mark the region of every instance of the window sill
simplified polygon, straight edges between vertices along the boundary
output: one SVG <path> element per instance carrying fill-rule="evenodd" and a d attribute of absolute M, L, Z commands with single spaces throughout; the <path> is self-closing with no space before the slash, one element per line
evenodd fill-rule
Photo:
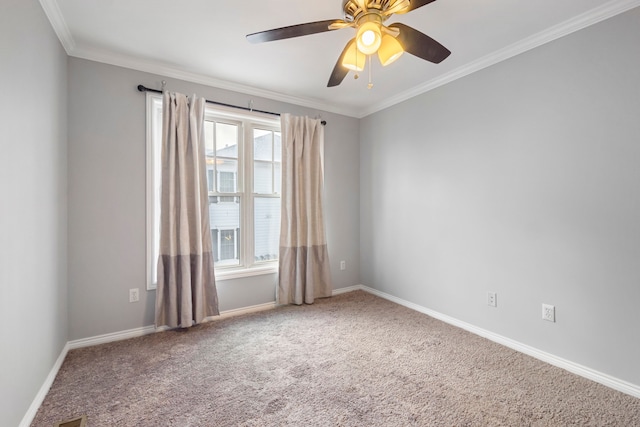
<path fill-rule="evenodd" d="M 241 278 L 278 273 L 278 266 L 275 262 L 274 264 L 264 265 L 248 268 L 232 269 L 232 268 L 215 271 L 215 277 L 216 281 L 223 281 L 233 279 Z M 146 288 L 147 291 L 153 291 L 157 289 L 157 282 L 152 284 L 148 284 Z"/>
<path fill-rule="evenodd" d="M 271 264 L 265 265 L 255 266 L 250 268 L 230 269 L 221 269 L 216 271 L 215 274 L 216 281 L 221 281 L 240 278 L 271 274 L 276 274 L 278 271 L 278 264 Z"/>

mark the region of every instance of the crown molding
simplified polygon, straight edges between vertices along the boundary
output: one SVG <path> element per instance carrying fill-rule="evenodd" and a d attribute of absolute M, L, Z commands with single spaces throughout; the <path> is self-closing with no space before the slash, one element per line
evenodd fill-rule
<path fill-rule="evenodd" d="M 358 111 L 311 99 L 293 96 L 219 79 L 202 74 L 187 71 L 155 61 L 150 61 L 125 55 L 94 49 L 85 49 L 78 47 L 69 52 L 69 56 L 122 67 L 182 80 L 217 88 L 265 98 L 305 107 L 339 114 L 352 117 L 358 117 Z"/>
<path fill-rule="evenodd" d="M 76 44 L 60 10 L 56 0 L 40 0 L 41 7 L 42 7 L 55 32 L 63 47 L 68 55 L 75 49 Z"/>
<path fill-rule="evenodd" d="M 640 0 L 614 0 L 607 3 L 522 40 L 462 66 L 413 88 L 386 99 L 385 101 L 373 105 L 361 112 L 358 118 L 362 118 L 387 108 L 473 73 L 562 37 L 627 11 L 636 7 L 640 6 Z"/>

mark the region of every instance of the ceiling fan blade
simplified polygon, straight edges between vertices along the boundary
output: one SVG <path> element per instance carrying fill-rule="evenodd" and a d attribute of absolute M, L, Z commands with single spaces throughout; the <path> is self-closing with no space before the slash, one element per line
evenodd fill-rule
<path fill-rule="evenodd" d="M 389 27 L 398 29 L 399 33 L 396 38 L 400 43 L 406 52 L 425 60 L 435 63 L 439 63 L 448 57 L 451 52 L 445 47 L 438 42 L 426 35 L 408 26 L 401 23 L 392 23 Z"/>
<path fill-rule="evenodd" d="M 253 33 L 246 36 L 247 40 L 252 43 L 258 43 L 284 39 L 303 36 L 330 31 L 337 28 L 329 28 L 331 25 L 350 24 L 349 22 L 342 20 L 325 20 L 290 26 Z"/>
<path fill-rule="evenodd" d="M 328 26 L 329 30 L 335 30 L 344 28 L 349 27 L 354 27 L 356 26 L 355 22 L 343 21 L 335 21 Z"/>
<path fill-rule="evenodd" d="M 403 10 L 395 13 L 399 14 L 402 14 L 407 13 L 411 11 L 426 5 L 436 0 L 410 0 L 410 4 L 408 8 L 405 10 Z"/>
<path fill-rule="evenodd" d="M 350 45 L 350 42 L 346 44 L 346 45 L 336 63 L 333 70 L 327 85 L 327 87 L 331 87 L 338 86 L 344 79 L 348 73 L 349 69 L 348 69 L 341 64 L 345 56 Z"/>

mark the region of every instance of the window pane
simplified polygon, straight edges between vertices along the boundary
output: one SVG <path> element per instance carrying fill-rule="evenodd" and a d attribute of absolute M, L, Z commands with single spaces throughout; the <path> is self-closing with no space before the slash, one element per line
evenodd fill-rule
<path fill-rule="evenodd" d="M 231 193 L 235 192 L 236 185 L 235 184 L 235 173 L 226 171 L 220 171 L 220 176 L 219 180 L 220 182 L 220 192 L 224 192 Z"/>
<path fill-rule="evenodd" d="M 223 261 L 230 260 L 235 258 L 235 230 L 220 230 L 220 260 Z"/>
<path fill-rule="evenodd" d="M 237 158 L 238 156 L 238 126 L 236 125 L 221 123 L 216 123 L 216 139 L 215 143 L 216 147 L 216 155 L 224 157 Z"/>
<path fill-rule="evenodd" d="M 255 249 L 254 258 L 256 262 L 273 260 L 278 259 L 279 245 L 280 217 L 280 198 L 265 198 L 257 197 L 254 199 L 255 211 L 254 219 Z"/>
<path fill-rule="evenodd" d="M 240 197 L 228 197 L 235 203 L 210 203 L 209 208 L 210 218 L 211 234 L 214 260 L 216 267 L 227 266 L 236 266 L 240 264 L 239 260 L 240 246 Z"/>
<path fill-rule="evenodd" d="M 209 165 L 208 160 L 207 158 L 207 187 L 209 192 L 214 191 L 214 174 L 213 165 Z"/>
<path fill-rule="evenodd" d="M 235 193 L 237 190 L 237 184 L 238 162 L 237 160 L 219 159 L 216 159 L 217 175 L 217 192 Z"/>
<path fill-rule="evenodd" d="M 257 160 L 254 164 L 254 193 L 261 194 L 273 194 L 272 179 L 272 162 L 258 162 Z"/>
<path fill-rule="evenodd" d="M 272 161 L 272 133 L 273 132 L 259 129 L 254 129 L 254 160 L 261 160 Z"/>

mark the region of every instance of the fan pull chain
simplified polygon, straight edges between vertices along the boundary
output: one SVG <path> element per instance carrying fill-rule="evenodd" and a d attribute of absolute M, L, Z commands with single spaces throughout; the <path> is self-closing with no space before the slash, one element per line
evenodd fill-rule
<path fill-rule="evenodd" d="M 368 58 L 369 77 L 369 81 L 367 87 L 369 89 L 371 89 L 373 87 L 372 78 L 372 68 L 371 59 L 371 55 L 369 55 Z"/>
<path fill-rule="evenodd" d="M 355 58 L 355 62 L 356 70 L 358 66 L 358 58 L 357 51 L 357 47 L 354 43 Z M 357 71 L 357 69 L 356 71 L 354 74 L 354 78 L 356 81 L 359 77 L 359 75 Z"/>

